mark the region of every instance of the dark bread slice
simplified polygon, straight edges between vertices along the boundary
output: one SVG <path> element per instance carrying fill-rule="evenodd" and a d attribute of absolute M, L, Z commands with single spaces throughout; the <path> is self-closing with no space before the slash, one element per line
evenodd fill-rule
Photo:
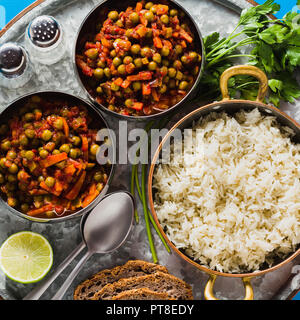
<path fill-rule="evenodd" d="M 117 295 L 112 297 L 112 300 L 174 300 L 176 299 L 170 297 L 167 293 L 156 292 L 151 290 L 147 288 L 141 288 L 137 289 L 133 289 L 122 292 L 121 293 Z"/>
<path fill-rule="evenodd" d="M 150 275 L 127 278 L 128 279 L 121 279 L 111 284 L 106 285 L 93 296 L 92 300 L 111 300 L 115 296 L 127 290 L 143 288 L 147 288 L 153 291 L 162 293 L 166 293 L 172 298 L 179 300 L 193 300 L 193 296 L 191 286 L 186 283 L 182 280 L 170 274 L 165 273 L 159 272 Z"/>
<path fill-rule="evenodd" d="M 131 278 L 131 277 L 148 275 L 159 271 L 164 273 L 168 273 L 168 270 L 163 266 L 148 262 L 140 260 L 129 260 L 125 265 L 119 266 L 112 269 L 106 269 L 101 271 L 94 275 L 90 278 L 78 285 L 74 292 L 74 300 L 89 300 L 93 297 L 96 292 L 100 290 L 106 285 L 114 282 L 119 280 L 123 278 Z"/>

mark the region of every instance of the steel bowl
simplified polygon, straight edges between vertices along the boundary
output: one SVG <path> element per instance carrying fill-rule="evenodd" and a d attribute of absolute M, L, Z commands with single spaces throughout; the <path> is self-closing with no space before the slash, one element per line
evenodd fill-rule
<path fill-rule="evenodd" d="M 83 75 L 77 66 L 76 61 L 76 54 L 81 51 L 90 34 L 97 34 L 96 26 L 99 22 L 99 16 L 104 12 L 108 12 L 111 10 L 121 10 L 125 9 L 129 6 L 135 6 L 137 1 L 135 0 L 125 0 L 120 2 L 119 0 L 105 0 L 95 7 L 87 16 L 82 23 L 80 27 L 76 38 L 75 47 L 73 51 L 73 65 L 77 79 L 80 85 L 85 91 L 89 99 L 102 110 L 109 115 L 115 116 L 122 119 L 131 120 L 147 120 L 160 118 L 179 110 L 185 103 L 195 97 L 200 80 L 202 76 L 205 62 L 205 52 L 201 33 L 194 19 L 186 9 L 174 0 L 154 0 L 153 3 L 160 3 L 165 4 L 184 12 L 189 26 L 195 37 L 195 43 L 197 52 L 201 54 L 202 59 L 200 65 L 199 72 L 194 84 L 186 96 L 180 101 L 167 110 L 152 115 L 144 116 L 131 116 L 123 115 L 108 109 L 103 105 L 97 102 L 94 96 L 89 92 L 87 82 L 87 77 Z"/>
<path fill-rule="evenodd" d="M 106 122 L 97 108 L 91 104 L 76 96 L 71 95 L 60 91 L 38 91 L 23 96 L 15 100 L 7 107 L 0 113 L 0 123 L 5 123 L 14 116 L 25 101 L 27 101 L 31 96 L 37 95 L 50 100 L 55 101 L 69 102 L 75 105 L 82 105 L 86 107 L 93 120 L 91 127 L 96 128 L 104 128 L 109 129 L 109 128 Z M 0 202 L 2 206 L 10 211 L 13 215 L 27 219 L 36 222 L 44 223 L 61 222 L 74 218 L 82 216 L 85 213 L 89 211 L 97 205 L 98 203 L 107 192 L 110 185 L 112 181 L 115 169 L 114 161 L 110 166 L 107 172 L 108 178 L 107 184 L 105 185 L 103 189 L 94 201 L 89 204 L 88 206 L 69 215 L 61 217 L 53 218 L 43 218 L 31 217 L 9 206 L 5 200 L 0 197 Z M 113 153 L 113 157 L 115 157 L 115 150 L 114 139 L 110 135 L 109 130 L 108 131 L 109 139 L 112 146 Z"/>
<path fill-rule="evenodd" d="M 292 138 L 292 142 L 300 143 L 300 125 L 286 114 L 273 106 L 264 104 L 264 98 L 267 92 L 268 84 L 267 76 L 258 68 L 251 66 L 236 66 L 228 69 L 222 74 L 220 81 L 220 85 L 223 98 L 221 102 L 212 103 L 199 108 L 191 112 L 175 124 L 168 132 L 158 147 L 155 153 L 151 163 L 148 180 L 148 196 L 151 212 L 162 234 L 172 249 L 181 257 L 186 261 L 194 266 L 210 275 L 204 291 L 204 297 L 208 300 L 217 300 L 213 292 L 213 288 L 216 278 L 220 276 L 235 278 L 241 278 L 245 287 L 245 299 L 250 300 L 254 298 L 253 289 L 250 282 L 251 278 L 271 272 L 285 265 L 295 258 L 300 252 L 299 245 L 297 250 L 289 255 L 286 259 L 282 260 L 278 259 L 272 267 L 264 266 L 258 271 L 243 273 L 226 273 L 213 270 L 199 263 L 177 248 L 168 237 L 162 227 L 157 216 L 154 206 L 154 198 L 156 191 L 153 187 L 153 175 L 164 144 L 170 142 L 172 132 L 176 129 L 192 128 L 194 121 L 213 112 L 225 112 L 230 115 L 242 110 L 250 111 L 256 108 L 264 115 L 270 115 L 275 116 L 279 124 L 283 126 L 287 126 L 293 130 L 295 134 Z M 251 75 L 259 79 L 260 84 L 258 96 L 256 101 L 240 100 L 230 100 L 227 85 L 229 78 L 239 74 Z"/>

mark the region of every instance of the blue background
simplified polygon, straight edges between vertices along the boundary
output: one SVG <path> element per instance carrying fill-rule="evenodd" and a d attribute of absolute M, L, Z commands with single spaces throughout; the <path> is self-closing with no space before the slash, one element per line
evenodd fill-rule
<path fill-rule="evenodd" d="M 2 28 L 21 11 L 26 7 L 35 1 L 31 0 L 0 0 L 0 29 Z M 277 3 L 281 5 L 281 10 L 277 13 L 277 17 L 281 18 L 287 12 L 295 8 L 297 0 L 276 0 Z M 294 299 L 295 300 L 300 300 L 300 293 L 298 293 Z M 255 1 L 261 4 L 265 2 L 265 0 L 257 0 Z"/>

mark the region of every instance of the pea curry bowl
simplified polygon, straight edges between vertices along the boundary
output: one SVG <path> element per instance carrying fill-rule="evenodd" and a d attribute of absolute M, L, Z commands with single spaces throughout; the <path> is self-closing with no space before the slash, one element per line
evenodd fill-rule
<path fill-rule="evenodd" d="M 108 126 L 99 111 L 79 98 L 60 92 L 39 92 L 22 97 L 15 101 L 3 111 L 0 117 L 0 188 L 1 200 L 7 205 L 11 212 L 38 222 L 61 221 L 82 214 L 97 204 L 100 199 L 106 192 L 112 178 L 113 168 L 112 164 L 99 165 L 96 159 L 96 154 L 101 146 L 96 140 L 97 131 Z"/>
<path fill-rule="evenodd" d="M 126 0 L 121 2 L 117 0 L 108 0 L 103 2 L 90 13 L 81 25 L 77 38 L 74 57 L 74 65 L 80 82 L 86 90 L 90 99 L 106 112 L 129 119 L 160 117 L 180 106 L 188 97 L 192 97 L 202 74 L 204 53 L 202 39 L 199 29 L 190 14 L 182 7 L 174 1 L 158 0 L 153 2 Z"/>

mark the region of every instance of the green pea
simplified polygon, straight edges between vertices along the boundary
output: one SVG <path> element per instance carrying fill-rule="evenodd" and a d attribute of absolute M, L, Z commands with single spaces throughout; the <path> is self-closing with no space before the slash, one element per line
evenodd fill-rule
<path fill-rule="evenodd" d="M 103 90 L 101 86 L 99 86 L 96 88 L 96 92 L 99 94 L 102 94 L 103 92 Z"/>
<path fill-rule="evenodd" d="M 63 120 L 64 119 L 58 118 L 54 121 L 54 125 L 55 129 L 60 130 L 64 129 L 63 128 L 63 123 L 64 125 Z"/>
<path fill-rule="evenodd" d="M 33 160 L 33 159 L 35 155 L 33 151 L 29 150 L 27 152 L 26 150 L 25 157 L 26 159 L 30 161 Z"/>
<path fill-rule="evenodd" d="M 121 88 L 113 82 L 111 84 L 111 88 L 110 86 L 111 90 L 116 91 L 117 91 Z"/>
<path fill-rule="evenodd" d="M 196 61 L 198 57 L 198 54 L 195 52 L 193 51 L 189 53 L 189 57 L 194 61 Z"/>
<path fill-rule="evenodd" d="M 145 12 L 144 16 L 146 20 L 149 20 L 147 21 L 152 22 L 154 20 L 154 16 L 153 12 L 149 11 L 148 11 L 146 12 Z"/>
<path fill-rule="evenodd" d="M 127 65 L 131 63 L 132 63 L 133 59 L 131 56 L 125 56 L 123 60 L 123 62 L 126 66 Z"/>
<path fill-rule="evenodd" d="M 102 68 L 96 68 L 94 71 L 94 77 L 98 79 L 102 79 L 104 75 L 104 72 Z"/>
<path fill-rule="evenodd" d="M 53 155 L 58 154 L 61 152 L 57 149 L 54 149 L 52 152 Z"/>
<path fill-rule="evenodd" d="M 151 61 L 148 65 L 148 69 L 152 71 L 156 70 L 157 66 L 157 63 L 153 61 Z"/>
<path fill-rule="evenodd" d="M 122 62 L 122 61 L 119 57 L 115 57 L 113 60 L 113 63 L 115 67 L 118 67 Z"/>
<path fill-rule="evenodd" d="M 141 50 L 141 56 L 143 57 L 147 57 L 151 56 L 152 53 L 150 48 L 148 47 L 143 47 Z"/>
<path fill-rule="evenodd" d="M 170 16 L 173 17 L 178 15 L 178 11 L 175 9 L 171 9 L 170 12 Z"/>
<path fill-rule="evenodd" d="M 183 73 L 181 71 L 177 70 L 176 76 L 176 80 L 182 80 L 183 78 Z"/>
<path fill-rule="evenodd" d="M 42 139 L 45 141 L 49 141 L 52 137 L 53 133 L 49 130 L 47 129 L 43 131 L 42 135 Z"/>
<path fill-rule="evenodd" d="M 111 72 L 109 68 L 107 66 L 104 70 L 104 73 L 107 78 L 110 78 L 111 76 Z"/>
<path fill-rule="evenodd" d="M 174 78 L 176 75 L 176 69 L 174 68 L 169 68 L 168 71 L 168 75 L 170 78 Z"/>
<path fill-rule="evenodd" d="M 117 69 L 118 73 L 122 75 L 124 75 L 126 72 L 126 68 L 124 64 L 121 64 Z"/>
<path fill-rule="evenodd" d="M 125 35 L 127 38 L 131 38 L 133 34 L 133 29 L 130 28 L 126 30 Z"/>
<path fill-rule="evenodd" d="M 175 48 L 176 55 L 177 54 L 179 54 L 177 55 L 182 54 L 183 50 L 182 46 L 180 45 L 176 45 Z"/>
<path fill-rule="evenodd" d="M 45 180 L 43 176 L 42 175 L 38 177 L 38 182 L 40 183 L 44 181 Z"/>
<path fill-rule="evenodd" d="M 17 173 L 19 169 L 17 165 L 14 163 L 12 163 L 10 167 L 8 169 L 9 173 L 16 174 Z"/>
<path fill-rule="evenodd" d="M 90 153 L 95 156 L 96 156 L 99 146 L 98 144 L 95 144 L 91 145 L 90 149 Z"/>
<path fill-rule="evenodd" d="M 103 177 L 103 176 L 102 172 L 96 172 L 94 176 L 94 180 L 97 182 L 98 182 L 102 181 Z"/>
<path fill-rule="evenodd" d="M 50 188 L 52 188 L 55 184 L 55 178 L 51 177 L 47 177 L 45 180 L 45 184 Z"/>
<path fill-rule="evenodd" d="M 9 152 L 8 150 L 6 157 L 7 155 L 7 158 L 11 159 L 15 159 L 17 156 L 16 152 L 14 150 L 10 150 Z"/>
<path fill-rule="evenodd" d="M 141 68 L 143 65 L 142 59 L 141 58 L 138 58 L 134 59 L 134 64 L 136 68 Z"/>
<path fill-rule="evenodd" d="M 177 69 L 181 69 L 182 68 L 182 64 L 180 60 L 175 60 L 173 63 L 173 67 Z"/>
<path fill-rule="evenodd" d="M 26 113 L 24 116 L 25 121 L 30 122 L 34 120 L 34 118 L 35 118 L 33 113 Z"/>
<path fill-rule="evenodd" d="M 110 11 L 108 14 L 108 18 L 114 21 L 118 19 L 119 17 L 119 15 L 117 11 Z"/>
<path fill-rule="evenodd" d="M 2 150 L 7 151 L 11 148 L 11 142 L 9 140 L 5 140 L 7 141 L 2 142 L 1 147 Z"/>
<path fill-rule="evenodd" d="M 181 61 L 183 64 L 187 64 L 189 61 L 188 62 L 188 57 L 184 55 L 181 57 Z"/>
<path fill-rule="evenodd" d="M 39 151 L 39 153 L 40 157 L 44 159 L 48 157 L 49 153 L 47 150 L 43 149 Z"/>
<path fill-rule="evenodd" d="M 162 84 L 162 85 L 159 90 L 159 92 L 163 94 L 164 93 L 167 91 L 167 85 L 166 84 Z"/>
<path fill-rule="evenodd" d="M 132 83 L 133 90 L 136 91 L 137 91 L 141 90 L 142 86 L 140 82 L 138 81 L 136 81 Z"/>
<path fill-rule="evenodd" d="M 145 5 L 145 9 L 150 10 L 153 5 L 153 2 L 147 2 Z"/>
<path fill-rule="evenodd" d="M 131 107 L 133 103 L 132 99 L 126 99 L 125 102 L 126 107 Z"/>
<path fill-rule="evenodd" d="M 25 130 L 25 134 L 29 139 L 33 139 L 36 135 L 35 130 L 31 129 L 27 129 Z"/>
<path fill-rule="evenodd" d="M 21 134 L 19 138 L 19 142 L 21 146 L 27 146 L 29 142 L 29 141 L 25 134 Z"/>
<path fill-rule="evenodd" d="M 99 53 L 97 48 L 92 48 L 88 49 L 86 52 L 85 50 L 85 54 L 89 59 L 94 60 L 98 57 L 98 53 Z"/>
<path fill-rule="evenodd" d="M 155 62 L 160 64 L 162 60 L 161 57 L 162 56 L 158 53 L 156 53 L 154 54 L 152 59 L 154 60 L 152 61 L 156 61 Z"/>
<path fill-rule="evenodd" d="M 150 11 L 154 13 L 155 15 L 157 11 L 157 10 L 155 6 L 153 5 L 150 9 Z"/>
<path fill-rule="evenodd" d="M 170 50 L 167 46 L 163 46 L 163 48 L 161 50 L 161 55 L 164 56 L 168 56 L 170 52 Z"/>
<path fill-rule="evenodd" d="M 70 146 L 67 144 L 63 144 L 59 149 L 60 152 L 64 152 L 68 154 L 70 151 Z"/>
<path fill-rule="evenodd" d="M 72 143 L 76 146 L 79 146 L 81 142 L 81 141 L 80 137 L 76 136 L 73 136 L 71 139 Z"/>
<path fill-rule="evenodd" d="M 74 159 L 76 159 L 79 155 L 77 149 L 73 148 L 71 148 L 69 154 L 70 157 Z"/>
<path fill-rule="evenodd" d="M 130 14 L 129 17 L 130 21 L 134 24 L 137 24 L 138 23 L 140 19 L 138 13 L 134 12 Z"/>
<path fill-rule="evenodd" d="M 57 167 L 62 170 L 63 169 L 64 169 L 66 165 L 66 161 L 62 161 L 58 163 L 57 162 L 56 167 Z"/>
<path fill-rule="evenodd" d="M 122 20 L 121 21 L 120 19 L 115 22 L 115 23 L 118 27 L 123 28 L 124 26 Z"/>
<path fill-rule="evenodd" d="M 168 15 L 164 15 L 166 14 L 162 15 L 160 19 L 162 23 L 167 24 L 169 23 L 169 19 Z"/>
<path fill-rule="evenodd" d="M 7 168 L 5 164 L 7 160 L 6 158 L 1 158 L 0 160 L 0 164 L 1 168 L 6 169 Z"/>
<path fill-rule="evenodd" d="M 136 54 L 138 54 L 140 52 L 141 48 L 139 44 L 133 44 L 131 47 L 131 53 Z"/>
<path fill-rule="evenodd" d="M 179 89 L 182 90 L 186 90 L 188 86 L 188 82 L 186 81 L 181 81 L 179 84 Z"/>

